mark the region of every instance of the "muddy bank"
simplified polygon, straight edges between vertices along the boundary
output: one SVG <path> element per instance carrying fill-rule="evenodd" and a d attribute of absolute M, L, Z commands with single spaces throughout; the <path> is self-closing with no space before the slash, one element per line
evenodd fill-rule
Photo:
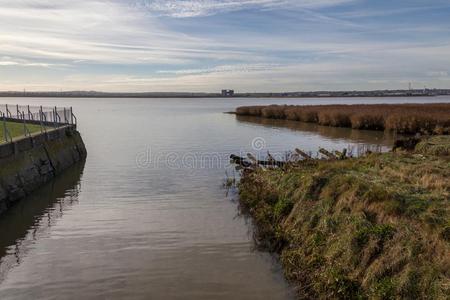
<path fill-rule="evenodd" d="M 297 288 L 299 298 L 360 298 L 381 299 L 396 298 L 421 299 L 425 298 L 444 299 L 450 294 L 450 182 L 450 159 L 449 155 L 450 136 L 430 138 L 416 146 L 416 151 L 409 152 L 373 153 L 363 157 L 340 160 L 308 160 L 273 169 L 259 168 L 243 173 L 239 188 L 241 207 L 252 216 L 256 226 L 256 241 L 261 248 L 280 254 L 286 278 Z"/>

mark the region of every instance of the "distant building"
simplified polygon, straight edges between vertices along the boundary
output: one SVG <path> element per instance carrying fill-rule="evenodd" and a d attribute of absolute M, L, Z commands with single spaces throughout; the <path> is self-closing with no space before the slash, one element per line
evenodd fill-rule
<path fill-rule="evenodd" d="M 222 93 L 222 96 L 226 97 L 230 97 L 234 96 L 234 90 L 222 90 L 221 95 Z"/>

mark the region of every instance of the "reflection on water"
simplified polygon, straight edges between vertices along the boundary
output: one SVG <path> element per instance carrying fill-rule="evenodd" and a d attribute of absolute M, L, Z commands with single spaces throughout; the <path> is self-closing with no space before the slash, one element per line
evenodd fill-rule
<path fill-rule="evenodd" d="M 271 104 L 275 99 L 124 99 L 25 98 L 21 99 L 0 99 L 1 103 L 12 103 L 51 106 L 72 106 L 77 115 L 79 128 L 89 153 L 84 167 L 61 176 L 51 185 L 10 211 L 7 217 L 0 217 L 1 266 L 4 276 L 0 284 L 0 299 L 221 299 L 291 299 L 291 292 L 283 277 L 279 267 L 270 255 L 253 250 L 251 227 L 244 218 L 238 217 L 237 205 L 228 198 L 222 186 L 230 153 L 245 153 L 255 151 L 252 142 L 256 139 L 262 141 L 261 153 L 279 153 L 299 147 L 306 151 L 316 151 L 320 147 L 336 150 L 352 145 L 365 143 L 389 145 L 391 140 L 380 132 L 362 132 L 336 128 L 325 128 L 309 124 L 292 124 L 299 131 L 275 125 L 272 121 L 268 126 L 237 120 L 235 116 L 222 113 L 234 110 L 237 106 Z M 148 151 L 155 157 L 191 157 L 197 155 L 217 158 L 217 163 L 204 165 L 193 163 L 171 165 L 166 159 L 157 167 L 152 163 L 138 164 L 140 155 Z M 377 100 L 376 99 L 282 99 L 283 103 L 296 104 L 323 104 L 335 101 L 343 103 Z M 381 101 L 411 101 L 396 98 Z M 82 185 L 77 184 L 83 170 Z"/>
<path fill-rule="evenodd" d="M 273 119 L 249 116 L 244 116 L 236 115 L 236 119 L 240 122 L 260 125 L 271 128 L 275 128 L 279 127 L 286 128 L 296 131 L 306 132 L 319 135 L 332 140 L 345 140 L 354 142 L 360 144 L 364 144 L 371 145 L 375 144 L 387 147 L 392 147 L 398 135 L 389 132 L 369 130 L 356 130 L 348 128 L 325 126 L 321 126 L 316 124 L 294 121 Z"/>
<path fill-rule="evenodd" d="M 1 230 L 0 241 L 0 283 L 3 281 L 4 277 L 9 270 L 16 265 L 20 264 L 22 258 L 37 239 L 48 233 L 53 224 L 63 216 L 64 212 L 77 203 L 78 199 L 77 197 L 80 189 L 80 180 L 84 167 L 85 161 L 78 163 L 28 197 L 20 201 L 4 214 L 0 217 L 0 226 Z"/>

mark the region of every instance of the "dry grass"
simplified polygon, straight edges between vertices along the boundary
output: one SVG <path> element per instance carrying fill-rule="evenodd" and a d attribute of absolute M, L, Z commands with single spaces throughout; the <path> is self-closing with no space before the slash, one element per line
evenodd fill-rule
<path fill-rule="evenodd" d="M 416 147 L 416 151 L 422 154 L 429 155 L 437 155 L 446 156 L 450 155 L 450 140 L 446 137 L 448 136 L 436 136 L 426 139 L 424 139 L 417 144 Z"/>
<path fill-rule="evenodd" d="M 237 115 L 243 115 L 254 116 L 277 119 L 283 119 L 313 123 L 318 123 L 319 125 L 341 127 L 350 127 L 356 129 L 386 130 L 410 134 L 418 133 L 437 134 L 448 134 L 450 131 L 450 104 L 444 103 L 436 103 L 434 104 L 394 104 L 390 105 L 386 104 L 366 105 L 328 105 L 306 106 L 273 105 L 267 106 L 251 106 L 239 107 L 235 110 Z"/>
<path fill-rule="evenodd" d="M 244 174 L 239 185 L 241 206 L 252 215 L 256 225 L 256 239 L 262 247 L 280 254 L 286 277 L 298 287 L 299 298 L 366 299 L 446 299 L 450 293 L 450 175 L 450 159 L 448 155 L 423 154 L 419 153 L 395 153 L 373 154 L 364 157 L 339 161 L 312 161 L 299 166 L 288 166 L 282 169 L 260 170 Z M 428 144 L 450 143 L 450 136 L 433 138 Z"/>

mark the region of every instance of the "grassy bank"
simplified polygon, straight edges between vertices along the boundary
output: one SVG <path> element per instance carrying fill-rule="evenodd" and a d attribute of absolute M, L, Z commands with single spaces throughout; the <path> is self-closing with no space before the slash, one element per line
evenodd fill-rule
<path fill-rule="evenodd" d="M 276 119 L 282 119 L 312 123 L 326 126 L 345 127 L 357 129 L 385 130 L 394 131 L 401 133 L 415 133 L 419 132 L 431 134 L 446 134 L 450 133 L 450 103 L 439 103 L 435 104 L 395 104 L 389 105 L 385 104 L 367 105 L 326 105 L 304 106 L 273 105 L 267 106 L 247 106 L 236 108 L 236 115 L 256 116 L 260 117 Z"/>
<path fill-rule="evenodd" d="M 6 122 L 6 126 L 10 134 L 13 139 L 19 137 L 24 136 L 24 128 L 23 123 L 15 122 Z M 31 134 L 32 133 L 39 132 L 41 129 L 40 125 L 27 124 L 27 127 Z M 0 125 L 0 143 L 5 142 L 5 135 L 4 131 L 3 122 L 1 122 Z"/>
<path fill-rule="evenodd" d="M 355 159 L 328 161 L 305 161 L 297 165 L 289 165 L 282 169 L 257 169 L 252 172 L 245 172 L 239 184 L 241 207 L 253 217 L 256 229 L 255 237 L 260 247 L 279 253 L 286 277 L 297 287 L 299 298 L 351 298 L 390 299 L 396 298 L 419 299 L 447 299 L 450 294 L 450 181 L 450 136 L 433 138 L 418 145 L 415 152 L 374 154 Z"/>

